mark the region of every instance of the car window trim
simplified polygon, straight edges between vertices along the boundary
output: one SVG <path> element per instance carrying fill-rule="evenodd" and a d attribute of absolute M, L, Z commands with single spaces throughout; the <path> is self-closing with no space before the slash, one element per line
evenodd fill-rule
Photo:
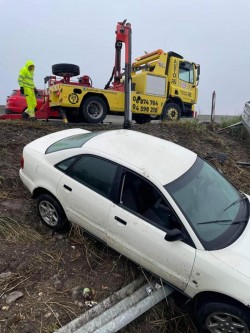
<path fill-rule="evenodd" d="M 126 177 L 126 175 L 125 173 L 122 177 L 121 191 L 120 189 L 119 193 L 120 191 L 119 196 L 119 204 L 122 204 L 122 197 L 124 186 L 125 181 Z"/>

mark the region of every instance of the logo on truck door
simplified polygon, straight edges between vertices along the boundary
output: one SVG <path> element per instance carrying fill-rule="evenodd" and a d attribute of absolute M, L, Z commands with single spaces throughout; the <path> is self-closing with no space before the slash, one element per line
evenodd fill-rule
<path fill-rule="evenodd" d="M 74 93 L 70 93 L 72 94 L 69 94 L 68 99 L 71 104 L 75 104 L 78 103 L 79 99 L 78 95 Z"/>
<path fill-rule="evenodd" d="M 177 85 L 177 61 L 175 58 L 173 68 L 173 76 L 171 82 L 171 83 L 175 85 L 176 83 Z"/>

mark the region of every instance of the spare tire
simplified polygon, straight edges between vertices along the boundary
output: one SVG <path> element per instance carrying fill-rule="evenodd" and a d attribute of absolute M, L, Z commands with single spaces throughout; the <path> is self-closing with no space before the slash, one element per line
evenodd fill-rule
<path fill-rule="evenodd" d="M 55 75 L 64 77 L 65 76 L 70 76 L 70 77 L 79 75 L 80 74 L 80 70 L 79 66 L 73 64 L 69 64 L 63 63 L 61 64 L 56 64 L 52 65 L 52 73 Z"/>

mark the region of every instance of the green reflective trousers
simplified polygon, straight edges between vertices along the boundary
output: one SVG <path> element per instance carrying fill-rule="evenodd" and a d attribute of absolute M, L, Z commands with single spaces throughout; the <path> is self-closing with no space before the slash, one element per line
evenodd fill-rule
<path fill-rule="evenodd" d="M 36 97 L 34 92 L 34 88 L 24 87 L 24 92 L 27 104 L 27 109 L 24 111 L 29 114 L 30 117 L 35 117 L 35 110 L 37 103 Z"/>

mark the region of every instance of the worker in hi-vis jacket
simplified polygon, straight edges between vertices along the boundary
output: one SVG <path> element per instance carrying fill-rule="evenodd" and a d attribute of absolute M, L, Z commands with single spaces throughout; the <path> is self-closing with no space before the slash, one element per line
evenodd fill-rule
<path fill-rule="evenodd" d="M 35 110 L 37 103 L 36 97 L 37 91 L 33 80 L 34 76 L 34 72 L 35 66 L 33 61 L 29 60 L 28 60 L 23 68 L 20 70 L 18 78 L 18 83 L 20 87 L 20 92 L 25 95 L 26 100 L 27 104 L 27 108 L 23 113 L 22 115 L 24 120 L 25 119 L 35 120 Z"/>

